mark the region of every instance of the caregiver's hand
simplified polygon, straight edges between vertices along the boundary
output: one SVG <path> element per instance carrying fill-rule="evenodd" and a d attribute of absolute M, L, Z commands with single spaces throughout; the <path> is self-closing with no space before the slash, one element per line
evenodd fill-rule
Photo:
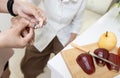
<path fill-rule="evenodd" d="M 23 18 L 19 18 L 19 21 L 17 21 L 13 23 L 12 24 L 13 27 L 10 29 L 6 31 L 0 33 L 0 48 L 22 48 L 26 46 L 29 42 L 33 36 L 34 32 L 34 29 L 30 27 L 29 26 L 30 22 L 29 24 L 29 20 L 28 22 L 27 20 Z M 29 31 L 27 35 L 23 37 L 21 35 L 22 31 L 27 27 L 29 28 Z"/>

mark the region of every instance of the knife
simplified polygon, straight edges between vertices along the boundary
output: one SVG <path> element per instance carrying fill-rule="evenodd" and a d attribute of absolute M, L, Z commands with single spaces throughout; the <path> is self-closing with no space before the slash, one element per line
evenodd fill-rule
<path fill-rule="evenodd" d="M 100 57 L 95 54 L 93 53 L 95 52 L 88 51 L 86 50 L 82 47 L 74 43 L 71 43 L 71 46 L 78 49 L 88 53 L 92 56 L 100 59 L 112 65 L 117 66 L 119 66 L 110 61 L 106 59 Z"/>
<path fill-rule="evenodd" d="M 92 56 L 102 60 L 106 62 L 115 66 L 119 66 L 110 61 L 106 59 L 100 57 L 95 54 L 93 53 L 95 52 L 89 52 L 91 51 L 87 52 Z"/>

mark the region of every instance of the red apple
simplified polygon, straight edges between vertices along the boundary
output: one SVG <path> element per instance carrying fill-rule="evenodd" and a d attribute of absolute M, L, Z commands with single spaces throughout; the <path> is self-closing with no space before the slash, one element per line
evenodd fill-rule
<path fill-rule="evenodd" d="M 109 53 L 109 51 L 107 49 L 103 48 L 98 48 L 94 50 L 94 53 L 98 56 L 105 59 L 108 59 Z M 95 59 L 97 65 L 102 67 L 102 65 L 103 67 L 106 63 L 100 59 L 96 58 Z"/>
<path fill-rule="evenodd" d="M 107 59 L 117 65 L 119 66 L 114 66 L 108 63 L 107 64 L 107 68 L 112 71 L 119 72 L 120 68 L 120 56 L 112 53 L 109 53 L 109 58 Z"/>
<path fill-rule="evenodd" d="M 95 72 L 95 68 L 92 56 L 87 53 L 83 53 L 79 55 L 76 60 L 79 65 L 85 73 L 89 74 L 93 74 Z"/>

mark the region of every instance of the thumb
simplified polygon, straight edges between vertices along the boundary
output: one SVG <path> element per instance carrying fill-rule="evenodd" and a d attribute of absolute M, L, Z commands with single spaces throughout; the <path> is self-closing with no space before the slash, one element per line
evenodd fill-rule
<path fill-rule="evenodd" d="M 20 32 L 25 29 L 25 28 L 29 26 L 29 21 L 24 19 L 21 19 L 19 22 L 19 26 L 17 26 L 17 30 Z"/>
<path fill-rule="evenodd" d="M 27 43 L 33 38 L 34 34 L 34 29 L 32 28 L 30 28 L 30 30 L 28 34 L 24 37 L 23 36 L 24 41 L 27 41 Z"/>

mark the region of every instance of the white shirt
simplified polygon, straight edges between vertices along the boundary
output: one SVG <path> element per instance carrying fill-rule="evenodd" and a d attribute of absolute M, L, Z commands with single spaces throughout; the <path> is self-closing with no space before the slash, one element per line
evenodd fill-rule
<path fill-rule="evenodd" d="M 52 40 L 56 35 L 60 41 L 63 45 L 64 46 L 68 41 L 70 37 L 71 32 L 72 33 L 76 33 L 79 34 L 81 28 L 82 16 L 87 0 L 78 0 L 75 2 L 70 1 L 66 3 L 62 2 L 62 0 L 43 0 L 43 4 L 45 9 L 45 14 L 47 18 L 47 23 L 42 29 L 38 29 L 36 32 L 35 44 L 34 44 L 37 49 L 41 51 L 47 47 L 47 46 Z"/>

